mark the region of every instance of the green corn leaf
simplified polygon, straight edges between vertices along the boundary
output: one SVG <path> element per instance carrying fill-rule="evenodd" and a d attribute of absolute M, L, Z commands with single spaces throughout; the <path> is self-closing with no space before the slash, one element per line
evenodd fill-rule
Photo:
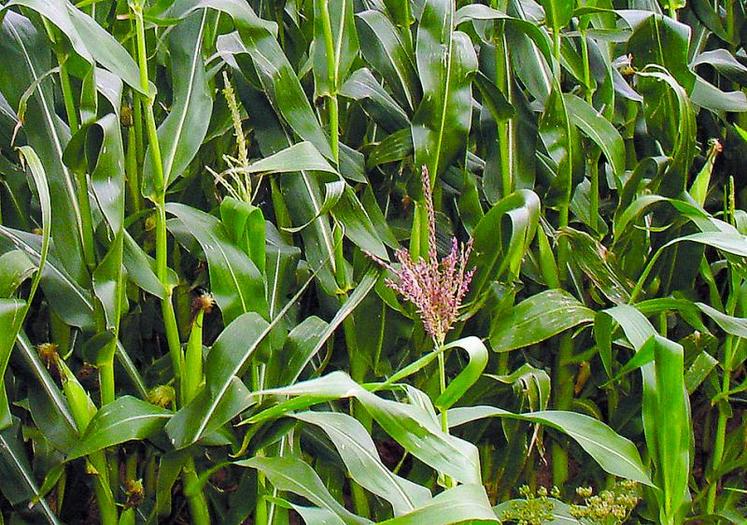
<path fill-rule="evenodd" d="M 300 410 L 327 400 L 355 397 L 387 433 L 404 447 L 411 454 L 435 469 L 463 483 L 480 483 L 480 468 L 476 448 L 472 444 L 442 432 L 436 417 L 418 405 L 401 403 L 380 398 L 364 389 L 343 372 L 334 372 L 320 378 L 307 381 L 290 386 L 258 392 L 254 395 L 278 395 L 299 396 L 289 401 L 275 406 L 249 418 L 246 422 L 253 423 L 278 417 L 291 410 Z"/>
<path fill-rule="evenodd" d="M 381 461 L 373 441 L 360 422 L 350 416 L 341 413 L 308 411 L 294 414 L 295 418 L 321 428 L 328 436 L 335 446 L 353 479 L 364 488 L 388 501 L 392 505 L 395 515 L 406 514 L 431 501 L 431 494 L 429 490 L 391 472 Z"/>
<path fill-rule="evenodd" d="M 315 84 L 315 97 L 321 97 L 336 94 L 339 87 L 345 80 L 358 52 L 359 46 L 353 13 L 353 0 L 314 0 L 314 16 L 313 69 Z M 332 42 L 335 55 L 332 62 L 333 72 L 328 71 L 328 59 L 325 43 L 325 33 L 322 14 L 323 9 L 327 9 L 329 16 Z"/>
<path fill-rule="evenodd" d="M 421 89 L 415 65 L 415 61 L 412 51 L 408 51 L 399 33 L 394 25 L 380 10 L 368 10 L 356 13 L 356 25 L 360 38 L 361 52 L 367 63 L 378 73 L 383 76 L 397 101 L 409 115 L 416 107 L 421 95 Z"/>
<path fill-rule="evenodd" d="M 167 185 L 181 175 L 195 156 L 207 132 L 212 110 L 212 92 L 208 85 L 202 57 L 202 41 L 207 15 L 207 9 L 192 14 L 178 24 L 169 34 L 169 43 L 173 80 L 173 103 L 170 113 L 158 129 L 158 137 L 162 158 L 164 182 Z M 146 153 L 143 180 L 143 193 L 150 196 L 154 190 L 152 186 L 154 174 L 153 156 Z"/>
<path fill-rule="evenodd" d="M 453 428 L 469 422 L 488 417 L 499 417 L 522 420 L 549 426 L 567 434 L 577 442 L 606 472 L 648 485 L 653 486 L 636 448 L 632 442 L 616 433 L 605 424 L 591 417 L 573 412 L 559 411 L 543 411 L 520 414 L 515 414 L 498 408 L 485 406 L 454 408 L 449 411 L 449 423 Z"/>
<path fill-rule="evenodd" d="M 210 274 L 211 290 L 224 317 L 225 322 L 229 323 L 243 313 L 250 312 L 258 312 L 264 316 L 268 315 L 262 276 L 247 254 L 236 247 L 222 223 L 217 219 L 203 212 L 179 203 L 169 203 L 166 208 L 168 212 L 176 216 L 179 221 L 200 244 L 207 259 Z"/>
<path fill-rule="evenodd" d="M 72 460 L 112 446 L 132 440 L 141 440 L 149 438 L 161 430 L 168 420 L 172 417 L 173 413 L 167 410 L 130 396 L 123 396 L 100 408 L 87 427 L 85 432 L 80 441 L 68 452 L 67 459 Z"/>
<path fill-rule="evenodd" d="M 475 254 L 471 259 L 476 271 L 471 287 L 471 296 L 477 297 L 488 285 L 490 281 L 506 274 L 512 279 L 518 277 L 522 260 L 532 241 L 539 221 L 540 203 L 538 196 L 530 190 L 519 190 L 496 203 L 478 223 L 473 233 Z M 505 236 L 507 230 L 511 233 Z"/>
<path fill-rule="evenodd" d="M 57 525 L 62 523 L 55 514 L 46 499 L 39 498 L 40 490 L 26 452 L 24 444 L 20 437 L 20 425 L 17 420 L 13 426 L 0 431 L 0 472 L 7 483 L 3 483 L 1 491 L 11 504 L 16 505 L 26 501 L 38 499 L 38 503 L 34 506 L 48 524 Z"/>
<path fill-rule="evenodd" d="M 465 484 L 447 490 L 438 495 L 429 503 L 406 515 L 379 522 L 388 525 L 414 525 L 422 523 L 428 523 L 434 525 L 446 525 L 460 521 L 474 520 L 480 523 L 499 522 L 491 508 L 484 489 L 481 485 Z"/>
<path fill-rule="evenodd" d="M 322 481 L 310 466 L 299 459 L 288 457 L 256 457 L 251 459 L 236 462 L 237 465 L 256 469 L 265 474 L 272 484 L 280 490 L 289 491 L 304 497 L 313 503 L 337 516 L 345 525 L 362 525 L 371 523 L 371 521 L 354 515 L 332 497 Z"/>
<path fill-rule="evenodd" d="M 452 2 L 445 0 L 429 0 L 425 3 L 418 28 L 416 49 L 417 67 L 423 89 L 423 98 L 414 115 L 411 127 L 415 152 L 415 163 L 419 166 L 427 166 L 432 178 L 441 174 L 464 150 L 470 129 L 472 101 L 471 80 L 478 67 L 476 54 L 468 36 L 460 31 L 454 31 L 454 7 Z"/>
<path fill-rule="evenodd" d="M 538 343 L 580 324 L 589 323 L 594 320 L 594 312 L 585 306 L 572 296 L 563 290 L 557 289 L 544 291 L 523 301 L 501 316 L 496 318 L 491 327 L 490 340 L 492 349 L 497 352 L 504 352 Z"/>
<path fill-rule="evenodd" d="M 394 98 L 381 86 L 368 68 L 360 68 L 350 75 L 348 79 L 340 88 L 339 93 L 343 96 L 360 102 L 370 116 L 380 125 L 390 133 L 408 126 L 408 116 Z"/>
<path fill-rule="evenodd" d="M 16 5 L 26 7 L 35 11 L 55 25 L 69 40 L 76 53 L 91 64 L 98 63 L 112 73 L 120 78 L 133 89 L 142 93 L 139 77 L 139 70 L 134 60 L 121 44 L 94 19 L 71 3 L 63 0 L 12 0 L 3 7 L 7 8 Z"/>
<path fill-rule="evenodd" d="M 50 197 L 57 205 L 53 216 L 52 233 L 56 248 L 65 254 L 62 265 L 77 284 L 85 283 L 87 273 L 81 252 L 82 220 L 76 192 L 76 183 L 72 174 L 62 162 L 63 152 L 70 138 L 69 128 L 55 113 L 54 95 L 51 84 L 47 81 L 42 83 L 29 100 L 24 129 L 29 146 L 33 147 L 47 174 Z M 9 66 L 5 75 L 0 75 L 0 89 L 10 104 L 16 107 L 23 91 L 30 84 L 43 76 L 50 68 L 50 57 L 45 40 L 28 19 L 12 11 L 5 11 L 2 22 L 2 35 L 0 39 L 0 50 L 6 58 Z"/>

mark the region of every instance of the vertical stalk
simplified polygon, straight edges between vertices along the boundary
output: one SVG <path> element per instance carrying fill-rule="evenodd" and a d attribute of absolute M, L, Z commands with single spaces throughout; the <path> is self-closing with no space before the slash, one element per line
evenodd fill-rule
<path fill-rule="evenodd" d="M 443 341 L 438 341 L 435 350 L 437 352 L 439 375 L 439 393 L 442 394 L 446 389 L 447 385 L 445 363 L 446 362 Z M 449 434 L 448 417 L 446 408 L 440 409 L 440 417 L 441 429 L 444 434 Z M 447 489 L 455 486 L 454 480 L 449 476 L 444 474 L 442 478 Z"/>
<path fill-rule="evenodd" d="M 94 271 L 96 264 L 92 219 L 90 201 L 88 195 L 88 183 L 86 175 L 84 171 L 76 171 L 74 173 L 76 180 L 77 199 L 81 214 L 82 229 L 81 234 L 81 244 L 85 262 L 89 272 Z"/>
<path fill-rule="evenodd" d="M 718 415 L 711 460 L 709 485 L 706 500 L 706 513 L 711 514 L 715 511 L 716 497 L 720 478 L 715 477 L 721 465 L 725 448 L 727 425 L 729 417 L 729 412 L 726 406 L 728 402 L 728 393 L 731 387 L 730 383 L 735 350 L 737 346 L 738 339 L 731 335 L 727 335 L 724 345 L 723 364 L 723 374 L 721 384 L 722 399 L 718 402 Z M 736 291 L 733 287 L 726 308 L 728 315 L 733 315 L 736 308 Z"/>
<path fill-rule="evenodd" d="M 591 186 L 590 191 L 590 221 L 589 225 L 596 233 L 598 226 L 599 202 L 599 177 L 597 147 L 596 145 L 590 145 L 588 150 L 588 167 Z M 581 36 L 580 40 L 583 65 L 583 70 L 584 82 L 586 86 L 585 93 L 585 99 L 588 104 L 592 105 L 593 99 L 593 91 L 591 88 L 591 73 L 590 68 L 588 46 L 586 38 L 586 22 L 582 22 L 580 30 Z"/>
<path fill-rule="evenodd" d="M 91 454 L 86 458 L 92 468 L 92 475 L 96 477 L 93 486 L 99 511 L 100 522 L 104 525 L 117 525 L 119 520 L 117 507 L 112 493 L 109 472 L 105 452 L 101 450 Z M 62 359 L 58 358 L 58 366 L 62 379 L 62 387 L 78 431 L 82 435 L 96 411 L 88 395 Z"/>
<path fill-rule="evenodd" d="M 327 76 L 331 91 L 328 96 L 328 114 L 330 130 L 330 137 L 332 154 L 336 163 L 339 164 L 339 119 L 337 93 L 337 56 L 335 48 L 329 12 L 329 0 L 322 0 L 320 8 L 321 12 L 321 20 L 323 28 L 326 58 Z"/>
<path fill-rule="evenodd" d="M 64 104 L 71 132 L 74 134 L 79 128 L 79 123 L 69 75 L 67 67 L 67 54 L 60 52 L 56 52 L 60 71 L 61 88 L 63 96 Z"/>
<path fill-rule="evenodd" d="M 128 185 L 127 185 L 130 196 L 130 200 L 131 208 L 133 213 L 137 213 L 142 209 L 141 199 L 137 157 L 137 148 L 136 131 L 131 122 L 127 130 L 127 149 L 125 163 L 126 176 Z"/>
<path fill-rule="evenodd" d="M 574 393 L 573 388 L 574 367 L 568 363 L 572 362 L 573 352 L 572 333 L 563 333 L 560 338 L 554 366 L 555 410 L 567 410 L 571 407 Z M 561 491 L 568 478 L 568 453 L 559 443 L 553 443 L 552 449 L 553 471 L 553 482 Z M 568 186 L 565 197 L 559 208 L 559 228 L 563 229 L 569 225 L 569 210 L 572 193 L 572 155 L 570 151 L 567 168 L 568 172 Z M 570 254 L 568 242 L 566 236 L 561 236 L 558 240 L 558 270 L 560 282 L 564 284 L 568 278 L 568 262 Z M 560 57 L 561 47 L 561 36 L 559 30 L 554 30 L 553 35 L 553 70 L 558 89 L 560 91 L 561 71 Z M 566 133 L 570 142 L 570 126 L 566 120 Z"/>
<path fill-rule="evenodd" d="M 153 111 L 154 101 L 152 95 L 140 98 L 145 110 L 146 130 L 150 150 L 154 163 L 154 179 L 153 184 L 155 193 L 153 200 L 156 210 L 156 271 L 159 281 L 163 284 L 166 291 L 166 295 L 161 302 L 162 313 L 169 351 L 176 380 L 178 384 L 182 374 L 183 360 L 176 318 L 172 301 L 172 292 L 168 280 L 166 216 L 165 211 L 165 184 L 162 160 Z M 133 3 L 132 7 L 136 22 L 137 47 L 141 89 L 147 92 L 149 87 L 147 64 L 147 55 L 142 7 L 141 3 Z"/>
<path fill-rule="evenodd" d="M 203 331 L 204 309 L 199 309 L 195 317 L 186 350 L 185 363 L 185 373 L 183 379 L 183 389 L 182 402 L 186 404 L 193 399 L 197 392 L 203 377 L 202 347 Z"/>
<path fill-rule="evenodd" d="M 156 274 L 166 291 L 166 295 L 161 302 L 163 320 L 176 383 L 180 386 L 184 362 L 174 308 L 172 301 L 172 291 L 168 282 L 166 217 L 165 210 L 165 201 L 166 183 L 153 110 L 154 99 L 150 92 L 147 97 L 140 97 L 145 110 L 146 132 L 151 153 L 154 163 L 154 195 L 152 199 L 156 208 Z M 137 53 L 140 72 L 140 83 L 142 91 L 149 92 L 147 61 L 147 54 L 142 6 L 142 0 L 131 3 L 136 23 Z M 197 525 L 205 525 L 211 522 L 207 503 L 203 490 L 198 490 L 187 498 L 192 522 Z M 198 478 L 193 458 L 189 457 L 185 462 L 182 473 L 185 485 L 194 484 Z"/>
<path fill-rule="evenodd" d="M 513 118 L 509 118 L 501 122 L 497 122 L 498 145 L 500 152 L 502 191 L 502 198 L 512 193 L 514 189 L 514 180 L 512 156 L 513 152 L 513 129 L 515 124 Z M 510 59 L 503 22 L 499 26 L 501 35 L 496 44 L 496 81 L 498 86 L 502 87 L 508 102 L 512 103 L 511 77 L 509 73 Z"/>

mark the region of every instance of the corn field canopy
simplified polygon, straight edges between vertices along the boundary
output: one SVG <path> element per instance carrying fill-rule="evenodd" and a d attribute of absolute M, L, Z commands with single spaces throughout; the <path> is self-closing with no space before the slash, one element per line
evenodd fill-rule
<path fill-rule="evenodd" d="M 0 524 L 439 525 L 489 523 L 590 525 L 747 523 L 747 4 L 740 0 L 0 0 Z"/>

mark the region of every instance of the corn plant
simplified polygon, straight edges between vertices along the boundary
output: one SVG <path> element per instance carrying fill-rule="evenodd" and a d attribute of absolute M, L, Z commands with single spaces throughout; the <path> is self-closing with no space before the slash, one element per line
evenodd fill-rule
<path fill-rule="evenodd" d="M 738 0 L 5 0 L 0 7 L 0 514 L 11 523 L 383 524 L 520 523 L 743 523 L 747 514 L 747 345 L 747 216 L 743 166 L 747 153 L 747 10 Z"/>

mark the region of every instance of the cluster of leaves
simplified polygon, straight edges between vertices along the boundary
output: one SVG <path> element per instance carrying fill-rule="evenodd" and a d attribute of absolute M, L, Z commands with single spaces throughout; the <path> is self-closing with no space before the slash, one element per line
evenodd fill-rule
<path fill-rule="evenodd" d="M 627 517 L 670 525 L 688 521 L 743 522 L 746 508 L 747 212 L 743 168 L 747 155 L 747 12 L 740 0 L 220 0 L 9 0 L 0 5 L 0 413 L 0 511 L 10 522 L 193 523 L 317 524 L 498 522 L 616 523 Z M 571 507 L 574 490 L 589 485 L 602 491 Z"/>

